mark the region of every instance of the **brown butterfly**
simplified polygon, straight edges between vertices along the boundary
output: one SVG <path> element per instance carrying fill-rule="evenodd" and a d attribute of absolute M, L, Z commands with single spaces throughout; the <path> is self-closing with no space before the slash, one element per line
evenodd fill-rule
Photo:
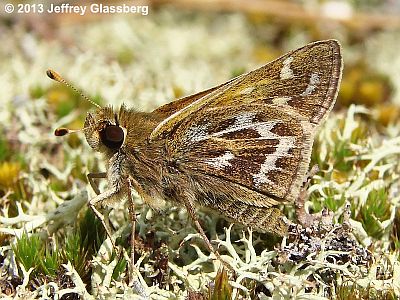
<path fill-rule="evenodd" d="M 89 173 L 88 178 L 97 194 L 88 204 L 100 216 L 95 207 L 98 203 L 117 201 L 129 195 L 132 186 L 146 203 L 157 208 L 166 200 L 186 207 L 195 225 L 211 250 L 211 246 L 201 227 L 194 208 L 200 206 L 211 208 L 234 222 L 240 223 L 259 231 L 285 235 L 289 223 L 275 205 L 296 201 L 304 179 L 308 171 L 314 136 L 317 128 L 334 106 L 342 73 L 342 61 L 340 44 L 334 39 L 312 43 L 291 52 L 255 70 L 237 77 L 223 84 L 167 104 L 149 113 L 128 109 L 124 105 L 117 109 L 110 107 L 99 107 L 94 113 L 88 113 L 83 130 L 92 149 L 103 154 L 107 164 L 106 173 Z M 108 189 L 101 193 L 93 182 L 93 178 L 108 178 Z M 48 70 L 49 78 L 66 83 L 56 72 Z M 56 135 L 63 135 L 71 131 L 61 128 L 56 131 Z"/>

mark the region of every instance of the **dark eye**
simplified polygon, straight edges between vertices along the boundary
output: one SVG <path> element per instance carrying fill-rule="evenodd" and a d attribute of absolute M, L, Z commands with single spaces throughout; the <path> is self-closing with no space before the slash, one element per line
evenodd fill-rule
<path fill-rule="evenodd" d="M 104 145 L 111 149 L 117 149 L 121 147 L 123 143 L 124 137 L 124 133 L 121 127 L 114 125 L 109 125 L 104 128 L 104 129 L 100 131 L 100 136 L 102 141 Z"/>

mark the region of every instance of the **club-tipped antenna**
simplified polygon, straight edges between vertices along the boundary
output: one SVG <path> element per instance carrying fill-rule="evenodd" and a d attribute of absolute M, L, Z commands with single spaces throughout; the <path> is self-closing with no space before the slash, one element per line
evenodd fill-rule
<path fill-rule="evenodd" d="M 54 132 L 55 136 L 64 136 L 68 134 L 78 132 L 82 130 L 71 130 L 67 128 L 63 127 L 61 127 L 56 129 L 55 130 Z"/>
<path fill-rule="evenodd" d="M 54 130 L 54 135 L 57 136 L 63 136 L 68 134 L 75 133 L 91 129 L 94 126 L 92 125 L 90 126 L 84 127 L 80 129 L 70 129 L 63 127 L 56 128 L 56 130 Z"/>
<path fill-rule="evenodd" d="M 58 73 L 51 69 L 48 69 L 46 72 L 47 76 L 51 79 L 64 84 L 75 91 L 76 92 L 83 98 L 85 99 L 90 103 L 98 108 L 101 108 L 101 106 L 90 99 L 80 91 L 69 83 L 62 77 Z M 61 134 L 63 135 L 67 134 L 65 133 L 66 134 Z"/>
<path fill-rule="evenodd" d="M 54 135 L 57 136 L 64 136 L 73 133 L 75 133 L 87 130 L 91 128 L 93 126 L 90 126 L 79 129 L 74 129 L 76 130 L 66 128 L 64 127 L 60 127 L 56 129 L 55 128 Z"/>
<path fill-rule="evenodd" d="M 75 91 L 76 92 L 81 95 L 82 99 L 83 98 L 93 105 L 99 108 L 101 108 L 101 106 L 90 99 L 80 91 L 70 84 L 60 75 L 56 72 L 54 70 L 48 69 L 46 72 L 47 76 L 51 79 L 64 84 Z M 73 130 L 63 127 L 57 128 L 54 133 L 57 136 L 64 136 L 69 134 L 87 130 L 91 128 L 93 126 L 89 126 L 81 129 Z"/>

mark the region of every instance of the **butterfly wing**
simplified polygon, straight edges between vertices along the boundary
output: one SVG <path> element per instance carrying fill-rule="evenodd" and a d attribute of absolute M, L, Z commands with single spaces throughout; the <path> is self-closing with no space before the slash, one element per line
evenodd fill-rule
<path fill-rule="evenodd" d="M 291 109 L 293 113 L 304 117 L 311 123 L 317 125 L 325 118 L 335 103 L 342 72 L 342 61 L 340 44 L 335 40 L 326 40 L 309 44 L 301 48 L 288 53 L 281 57 L 249 73 L 239 76 L 220 86 L 207 90 L 204 94 L 200 93 L 183 99 L 179 102 L 170 104 L 170 108 L 181 108 L 173 113 L 156 127 L 150 136 L 151 140 L 157 139 L 173 131 L 183 120 L 209 106 L 215 107 L 219 106 L 224 107 L 245 104 L 260 104 L 264 105 L 275 104 L 282 104 Z"/>
<path fill-rule="evenodd" d="M 290 201 L 297 197 L 303 178 L 300 174 L 305 174 L 307 171 L 312 143 L 313 127 L 305 120 L 301 120 L 282 105 L 271 105 L 247 104 L 227 107 L 211 107 L 204 110 L 184 121 L 167 141 L 167 148 L 175 165 L 184 172 L 207 175 L 220 178 L 227 182 L 235 183 L 268 196 L 272 199 L 266 203 L 275 204 L 284 200 Z"/>
<path fill-rule="evenodd" d="M 222 106 L 226 103 L 233 105 L 248 103 L 257 104 L 283 104 L 289 108 L 295 113 L 297 113 L 304 117 L 311 123 L 317 125 L 325 118 L 334 105 L 338 91 L 338 85 L 341 79 L 342 65 L 342 60 L 340 52 L 340 46 L 337 41 L 332 40 L 313 43 L 285 55 L 269 64 L 249 73 L 245 76 L 241 77 L 239 82 L 220 94 L 217 99 L 210 104 L 214 106 Z"/>
<path fill-rule="evenodd" d="M 268 206 L 284 201 L 292 201 L 298 197 L 303 180 L 308 168 L 315 129 L 327 115 L 334 105 L 341 76 L 342 62 L 338 41 L 330 40 L 310 44 L 287 54 L 256 70 L 240 76 L 203 95 L 172 114 L 157 126 L 152 133 L 151 138 L 165 137 L 167 144 L 167 149 L 175 166 L 185 173 L 206 174 L 241 186 L 269 197 L 264 206 Z"/>
<path fill-rule="evenodd" d="M 235 78 L 229 81 L 217 86 L 208 89 L 192 95 L 186 96 L 184 97 L 168 103 L 154 110 L 152 113 L 154 113 L 165 119 L 169 117 L 173 114 L 176 113 L 189 105 L 194 102 L 206 96 L 216 90 L 225 86 L 229 85 Z"/>

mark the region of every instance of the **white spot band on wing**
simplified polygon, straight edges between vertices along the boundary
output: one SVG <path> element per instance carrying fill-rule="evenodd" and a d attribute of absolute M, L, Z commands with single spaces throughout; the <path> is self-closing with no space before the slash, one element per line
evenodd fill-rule
<path fill-rule="evenodd" d="M 302 94 L 299 95 L 303 96 L 307 96 L 314 92 L 314 91 L 320 82 L 320 79 L 317 73 L 312 73 L 310 79 L 309 83 L 305 90 Z"/>
<path fill-rule="evenodd" d="M 222 169 L 228 166 L 231 166 L 231 163 L 228 161 L 234 158 L 234 156 L 229 150 L 222 155 L 218 157 L 208 159 L 204 162 L 218 169 Z"/>
<path fill-rule="evenodd" d="M 293 58 L 294 57 L 287 57 L 283 62 L 283 66 L 280 73 L 280 79 L 283 80 L 289 79 L 294 77 L 293 71 L 290 67 L 291 62 L 292 64 Z"/>

